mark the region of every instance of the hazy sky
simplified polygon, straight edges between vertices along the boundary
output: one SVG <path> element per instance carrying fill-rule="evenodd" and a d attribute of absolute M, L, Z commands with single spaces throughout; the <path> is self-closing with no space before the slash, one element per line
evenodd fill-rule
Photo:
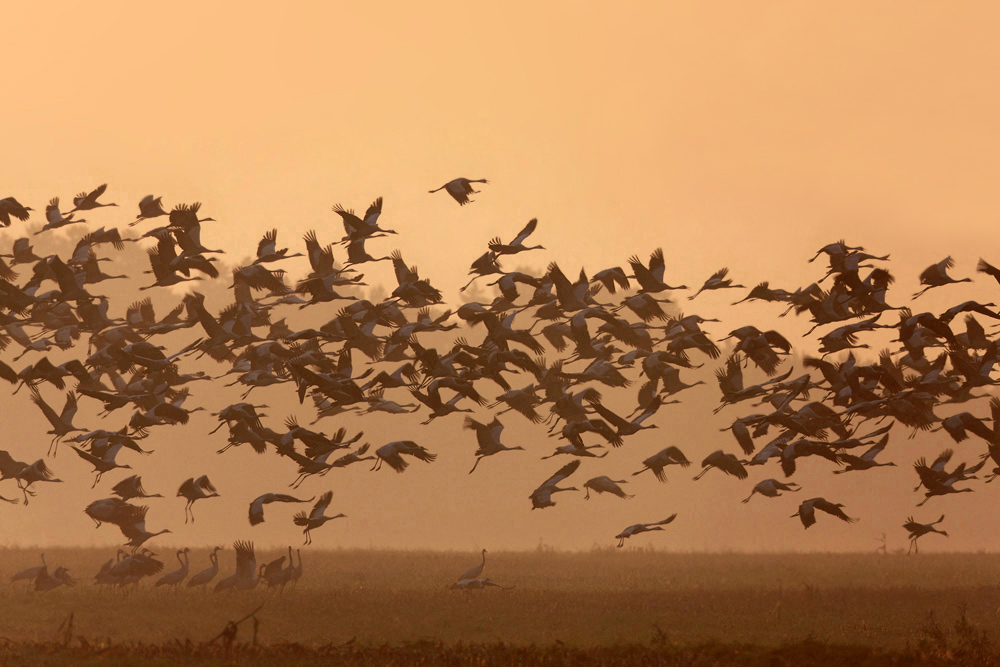
<path fill-rule="evenodd" d="M 252 254 L 262 232 L 277 226 L 281 242 L 301 250 L 301 234 L 312 228 L 330 240 L 342 234 L 334 203 L 362 210 L 378 195 L 386 198 L 382 223 L 401 232 L 374 255 L 396 247 L 457 306 L 468 267 L 492 236 L 512 237 L 530 217 L 541 221 L 533 241 L 547 247 L 522 261 L 537 270 L 556 260 L 567 273 L 594 272 L 664 247 L 669 281 L 697 285 L 723 265 L 747 287 L 766 279 L 789 290 L 817 279 L 819 266 L 804 263 L 818 247 L 841 238 L 891 256 L 900 296 L 915 291 L 920 270 L 950 254 L 957 260 L 955 275 L 971 275 L 980 253 L 993 261 L 1000 135 L 996 130 L 999 8 L 993 3 L 869 2 L 631 3 L 626 7 L 573 2 L 480 4 L 299 2 L 282 9 L 273 3 L 23 3 L 6 8 L 1 197 L 11 195 L 40 212 L 49 199 L 110 183 L 106 199 L 122 206 L 92 216 L 100 224 L 121 226 L 134 218 L 144 194 L 162 195 L 166 206 L 196 201 L 218 222 L 204 228 L 205 245 L 226 248 L 233 263 Z M 414 437 L 441 455 L 433 467 L 416 464 L 404 475 L 360 473 L 312 484 L 308 496 L 332 487 L 350 521 L 317 531 L 317 546 L 521 548 L 544 542 L 577 549 L 605 543 L 626 524 L 682 513 L 670 532 L 642 542 L 675 548 L 872 548 L 883 530 L 903 542 L 900 526 L 914 504 L 912 458 L 938 451 L 943 441 L 895 435 L 901 468 L 864 477 L 817 475 L 822 487 L 865 518 L 859 525 L 822 525 L 805 533 L 790 516 L 796 503 L 740 505 L 750 485 L 678 475 L 666 486 L 635 477 L 633 501 L 561 497 L 558 507 L 530 513 L 526 494 L 559 465 L 535 460 L 488 460 L 469 478 L 474 438 L 451 417 Z M 211 471 L 225 498 L 198 502 L 198 530 L 178 526 L 182 500 L 152 503 L 150 528 L 172 527 L 178 544 L 251 537 L 278 545 L 300 539 L 282 507 L 274 514 L 284 522 L 234 534 L 233 517 L 243 521 L 248 493 L 285 489 L 289 471 L 260 488 L 250 473 L 273 476 L 273 468 L 244 451 L 216 458 L 217 438 L 143 477 L 167 496 L 186 477 Z M 90 478 L 68 450 L 52 466 L 80 485 L 44 492 L 28 507 L 0 507 L 8 543 L 118 542 L 114 528 L 93 531 L 79 512 Z M 605 470 L 592 466 L 578 474 L 629 474 L 635 462 L 673 441 L 695 458 L 734 443 L 716 430 L 740 413 L 730 410 L 708 424 L 704 417 L 717 399 L 715 383 L 692 390 L 691 397 Z M 949 515 L 952 549 L 996 548 L 997 520 L 962 514 L 993 503 L 994 488 L 928 505 L 928 522 L 943 508 Z M 701 313 L 725 318 L 717 337 L 773 309 L 728 310 L 729 294 L 694 302 Z M 470 206 L 458 207 L 446 194 L 426 192 L 458 176 L 490 179 Z M 387 419 L 356 426 L 388 440 L 407 435 L 406 421 Z M 980 278 L 962 297 L 992 299 L 997 289 Z M 925 297 L 931 311 L 956 303 L 953 293 Z M 207 417 L 189 427 L 183 446 L 215 424 Z M 369 274 L 370 283 L 392 283 L 384 265 Z M 781 321 L 789 335 L 806 330 L 803 322 Z M 486 483 L 488 466 L 504 471 L 494 484 Z M 278 424 L 293 404 L 270 413 Z"/>

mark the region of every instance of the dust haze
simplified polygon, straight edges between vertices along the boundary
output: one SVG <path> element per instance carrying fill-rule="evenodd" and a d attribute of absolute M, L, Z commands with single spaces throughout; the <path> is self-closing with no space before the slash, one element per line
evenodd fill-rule
<path fill-rule="evenodd" d="M 45 12 L 25 6 L 10 9 L 7 51 L 26 55 L 8 69 L 0 195 L 35 208 L 30 223 L 15 222 L 0 240 L 0 250 L 40 227 L 48 200 L 61 196 L 65 213 L 74 194 L 108 182 L 106 198 L 119 206 L 85 212 L 90 223 L 31 237 L 38 253 L 68 255 L 81 234 L 102 225 L 125 230 L 146 194 L 163 195 L 166 207 L 202 201 L 202 243 L 222 250 L 219 279 L 195 284 L 213 315 L 232 302 L 231 269 L 253 261 L 260 236 L 276 227 L 280 246 L 304 253 L 302 236 L 313 229 L 325 246 L 344 234 L 334 203 L 362 212 L 378 196 L 385 201 L 380 223 L 400 233 L 368 242 L 373 256 L 397 250 L 444 295 L 434 315 L 472 300 L 488 304 L 499 293 L 482 277 L 463 293 L 470 266 L 495 236 L 507 241 L 531 219 L 540 221 L 530 241 L 546 248 L 501 259 L 504 269 L 541 276 L 554 261 L 571 280 L 584 268 L 589 276 L 663 247 L 666 281 L 691 288 L 670 292 L 669 313 L 720 319 L 702 326 L 714 342 L 743 325 L 778 330 L 795 348 L 779 369 L 799 376 L 831 324 L 810 334 L 809 314 L 780 317 L 784 304 L 736 301 L 761 281 L 793 292 L 824 277 L 828 258 L 807 262 L 819 248 L 840 239 L 890 260 L 878 263 L 894 275 L 888 303 L 937 314 L 966 300 L 994 302 L 1000 285 L 975 269 L 980 256 L 993 264 L 997 169 L 996 8 L 984 2 L 951 7 L 911 2 L 904 17 L 889 3 L 675 6 L 649 3 L 615 11 L 562 4 L 454 8 L 398 5 L 391 12 L 300 3 L 293 12 L 249 2 L 237 12 L 182 2 L 162 13 L 123 2 Z M 1 506 L 5 546 L 120 546 L 123 535 L 111 524 L 96 529 L 82 509 L 125 475 L 138 472 L 151 493 L 147 529 L 171 528 L 156 545 L 205 546 L 247 539 L 273 549 L 304 539 L 291 517 L 301 506 L 270 504 L 259 527 L 247 522 L 248 503 L 266 491 L 312 497 L 333 490 L 332 512 L 348 515 L 315 531 L 313 548 L 463 549 L 608 548 L 625 526 L 679 515 L 664 531 L 638 535 L 627 544 L 674 551 L 875 551 L 884 532 L 889 549 L 907 548 L 906 517 L 928 522 L 945 513 L 950 538 L 921 542 L 922 550 L 995 551 L 1000 520 L 988 509 L 1000 487 L 972 480 L 973 492 L 922 501 L 912 462 L 954 447 L 955 460 L 974 464 L 987 450 L 975 437 L 957 444 L 944 432 L 919 432 L 897 423 L 882 455 L 897 466 L 833 476 L 830 461 L 802 461 L 793 478 L 804 491 L 741 503 L 760 478 L 786 479 L 772 462 L 741 481 L 713 470 L 696 483 L 697 463 L 717 449 L 741 455 L 727 427 L 739 416 L 766 410 L 739 403 L 713 414 L 721 396 L 713 372 L 724 364 L 731 340 L 718 360 L 690 351 L 697 369 L 681 369 L 687 388 L 648 420 L 659 428 L 640 431 L 599 459 L 584 459 L 570 486 L 599 475 L 626 480 L 630 499 L 559 492 L 556 506 L 532 511 L 528 495 L 570 458 L 539 459 L 566 442 L 513 412 L 502 415 L 504 444 L 526 449 L 483 459 L 472 475 L 476 436 L 462 427 L 462 412 L 422 425 L 428 413 L 348 415 L 320 420 L 312 428 L 329 433 L 342 426 L 373 444 L 413 439 L 438 456 L 432 464 L 414 461 L 402 475 L 364 463 L 308 480 L 292 492 L 297 466 L 273 453 L 258 455 L 245 445 L 217 455 L 227 436 L 211 413 L 239 400 L 244 388 L 215 361 L 184 359 L 183 369 L 222 377 L 191 384 L 189 424 L 153 428 L 141 444 L 153 455 L 122 454 L 134 471 L 112 471 L 93 490 L 91 468 L 65 445 L 47 463 L 64 483 L 38 485 L 29 505 Z M 191 291 L 183 286 L 136 291 L 152 282 L 143 242 L 112 253 L 106 271 L 131 277 L 93 287 L 110 298 L 114 318 L 136 299 L 150 295 L 162 315 Z M 27 463 L 46 455 L 49 426 L 23 389 L 5 400 L 5 450 Z M 247 400 L 267 404 L 265 424 L 277 431 L 289 415 L 305 426 L 316 418 L 310 400 L 299 403 L 294 383 L 254 389 Z M 922 270 L 949 255 L 956 261 L 951 275 L 974 282 L 937 288 L 912 303 Z M 814 495 L 842 503 L 856 525 L 824 515 L 807 531 L 792 513 Z M 197 501 L 194 524 L 184 524 L 180 482 L 207 473 L 221 496 Z M 351 293 L 377 301 L 397 286 L 391 264 L 359 264 L 368 285 Z M 696 465 L 668 468 L 666 484 L 639 470 L 643 459 L 672 444 Z M 273 311 L 294 327 L 321 326 L 348 302 Z M 429 191 L 460 175 L 488 179 L 467 207 Z M 456 331 L 417 335 L 422 346 L 446 350 L 459 335 L 478 345 L 486 331 L 452 316 Z M 633 411 L 641 380 L 635 367 L 628 388 L 599 387 L 609 408 L 623 415 Z M 881 348 L 898 348 L 894 329 L 866 333 L 856 359 L 873 364 Z M 76 425 L 117 430 L 128 415 L 98 418 L 99 405 L 82 399 Z M 745 288 L 689 295 L 722 266 Z M 304 257 L 279 263 L 291 288 L 311 271 Z M 965 410 L 987 417 L 987 401 L 935 407 L 939 418 Z M 175 352 L 201 335 L 190 328 L 156 341 Z M 71 352 L 49 352 L 55 363 L 83 354 L 86 334 Z M 41 393 L 57 410 L 65 394 L 45 385 Z M 745 371 L 747 385 L 768 380 L 752 363 Z M 464 402 L 486 423 L 495 411 Z M 17 370 L 45 354 L 31 352 L 13 365 Z M 898 312 L 886 311 L 879 323 L 896 325 Z M 369 359 L 354 352 L 356 375 Z M 483 388 L 492 403 L 500 388 Z M 599 301 L 621 301 L 602 290 Z M 529 310 L 515 324 L 530 326 Z"/>

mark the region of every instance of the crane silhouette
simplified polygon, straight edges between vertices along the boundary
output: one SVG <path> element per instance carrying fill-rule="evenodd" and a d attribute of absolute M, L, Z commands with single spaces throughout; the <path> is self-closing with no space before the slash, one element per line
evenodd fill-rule
<path fill-rule="evenodd" d="M 458 203 L 463 206 L 471 202 L 468 195 L 478 193 L 479 191 L 474 190 L 471 184 L 476 183 L 488 184 L 490 182 L 486 179 L 470 179 L 462 177 L 452 180 L 440 187 L 428 192 L 433 193 L 443 189 Z"/>
<path fill-rule="evenodd" d="M 200 499 L 220 496 L 206 474 L 196 478 L 190 478 L 183 482 L 178 491 L 176 496 L 185 498 L 187 502 L 185 509 L 185 523 L 187 523 L 189 516 L 192 524 L 194 520 L 193 511 L 193 504 Z"/>
<path fill-rule="evenodd" d="M 482 560 L 479 564 L 470 568 L 461 575 L 458 579 L 458 581 L 474 579 L 479 578 L 483 571 L 485 566 L 487 550 L 485 548 L 481 550 Z"/>
<path fill-rule="evenodd" d="M 663 531 L 663 526 L 672 522 L 676 518 L 677 514 L 675 513 L 663 520 L 657 522 L 633 524 L 622 530 L 619 534 L 615 536 L 619 541 L 617 547 L 620 548 L 624 546 L 624 540 L 629 538 L 634 535 L 652 531 Z"/>
<path fill-rule="evenodd" d="M 307 545 L 312 543 L 311 531 L 322 526 L 327 522 L 339 518 L 346 518 L 345 514 L 339 514 L 331 516 L 326 516 L 325 513 L 332 501 L 333 491 L 329 491 L 321 495 L 309 513 L 303 512 L 297 513 L 294 518 L 295 525 L 304 527 L 305 543 Z"/>

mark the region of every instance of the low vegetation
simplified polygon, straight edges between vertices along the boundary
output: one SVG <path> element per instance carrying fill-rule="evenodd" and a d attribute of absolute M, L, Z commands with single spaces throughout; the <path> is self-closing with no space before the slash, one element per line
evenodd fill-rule
<path fill-rule="evenodd" d="M 219 662 L 238 657 L 243 662 L 302 664 L 324 656 L 336 656 L 345 664 L 408 664 L 428 659 L 436 663 L 617 664 L 656 662 L 663 664 L 802 664 L 803 660 L 831 664 L 990 663 L 1000 644 L 1000 556 L 989 554 L 678 554 L 644 550 L 597 549 L 587 553 L 538 552 L 490 552 L 484 576 L 511 588 L 455 591 L 447 587 L 478 558 L 478 554 L 390 551 L 311 551 L 303 554 L 305 574 L 297 589 L 289 588 L 284 595 L 264 591 L 217 595 L 188 589 L 168 591 L 143 581 L 135 592 L 101 591 L 89 581 L 108 553 L 89 549 L 49 550 L 47 562 L 64 564 L 81 583 L 40 594 L 7 582 L 0 587 L 0 663 L 53 662 L 125 664 L 130 660 Z M 0 577 L 6 582 L 12 573 L 37 561 L 35 551 L 3 550 Z M 232 553 L 221 552 L 222 576 L 232 569 Z M 244 619 L 236 629 L 226 623 Z"/>

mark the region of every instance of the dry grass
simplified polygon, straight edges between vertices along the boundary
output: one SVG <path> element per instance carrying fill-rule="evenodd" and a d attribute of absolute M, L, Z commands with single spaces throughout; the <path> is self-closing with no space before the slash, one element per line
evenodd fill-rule
<path fill-rule="evenodd" d="M 514 590 L 450 591 L 446 586 L 477 560 L 476 554 L 367 551 L 305 552 L 303 582 L 282 596 L 260 592 L 213 595 L 185 589 L 171 593 L 145 583 L 132 595 L 99 591 L 88 582 L 108 554 L 94 550 L 72 549 L 47 552 L 49 565 L 65 564 L 82 583 L 40 595 L 10 584 L 0 584 L 0 626 L 9 643 L 6 662 L 24 662 L 11 657 L 28 642 L 58 650 L 65 637 L 56 630 L 72 611 L 75 621 L 69 645 L 80 651 L 80 636 L 109 661 L 123 643 L 140 642 L 168 662 L 217 635 L 229 621 L 240 618 L 260 604 L 258 641 L 293 662 L 322 649 L 356 665 L 379 661 L 380 650 L 401 656 L 438 652 L 440 660 L 470 661 L 486 648 L 502 662 L 526 662 L 519 650 L 548 661 L 562 654 L 605 655 L 607 662 L 641 662 L 651 656 L 706 657 L 718 651 L 764 661 L 811 646 L 835 652 L 862 650 L 852 662 L 891 659 L 990 655 L 998 641 L 1000 557 L 986 554 L 879 555 L 825 554 L 802 555 L 678 554 L 622 550 L 597 550 L 587 553 L 489 553 L 485 575 Z M 3 550 L 0 580 L 6 582 L 12 572 L 37 563 L 37 553 Z M 232 553 L 222 552 L 222 577 L 232 569 Z M 242 625 L 238 640 L 250 641 L 250 623 Z M 248 660 L 264 648 L 243 647 Z M 220 649 L 210 649 L 201 657 L 212 661 Z M 263 662 L 273 662 L 279 654 L 258 655 Z M 73 661 L 90 657 L 84 650 Z"/>

